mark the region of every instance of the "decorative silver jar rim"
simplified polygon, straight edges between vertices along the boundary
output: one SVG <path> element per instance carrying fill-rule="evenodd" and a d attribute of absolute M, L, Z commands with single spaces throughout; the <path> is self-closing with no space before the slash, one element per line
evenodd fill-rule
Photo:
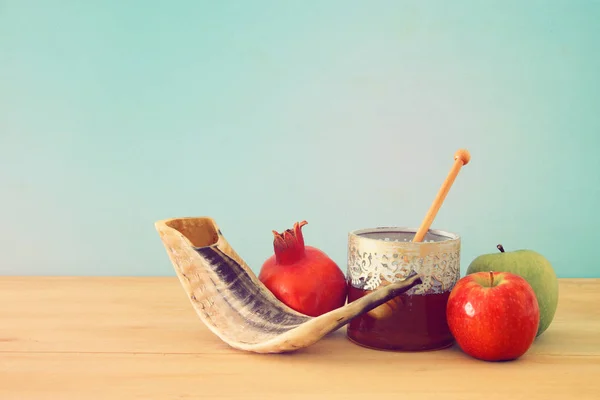
<path fill-rule="evenodd" d="M 412 242 L 412 238 L 419 228 L 405 227 L 376 227 L 374 228 L 366 228 L 354 230 L 349 232 L 348 236 L 358 238 L 362 241 L 369 241 L 375 243 L 385 243 L 389 242 L 394 243 L 404 243 L 416 246 L 423 244 L 432 243 L 441 244 L 445 243 L 447 244 L 461 239 L 458 234 L 442 230 L 434 229 L 430 229 L 425 236 L 422 242 Z M 406 234 L 404 240 L 394 240 L 384 237 L 385 233 L 394 234 Z M 374 235 L 376 237 L 368 236 L 370 235 Z"/>

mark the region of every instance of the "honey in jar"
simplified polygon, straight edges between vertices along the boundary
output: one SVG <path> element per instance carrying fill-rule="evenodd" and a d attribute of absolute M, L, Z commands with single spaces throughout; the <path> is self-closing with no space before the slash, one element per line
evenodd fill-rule
<path fill-rule="evenodd" d="M 348 259 L 348 302 L 351 302 L 385 285 L 406 277 L 414 271 L 422 275 L 422 283 L 368 312 L 352 320 L 347 327 L 347 336 L 354 343 L 374 349 L 402 351 L 424 351 L 442 349 L 450 346 L 455 342 L 446 321 L 446 307 L 449 295 L 460 275 L 460 238 L 455 234 L 434 230 L 429 231 L 422 242 L 411 242 L 416 230 L 407 228 L 375 228 L 354 231 L 349 234 Z"/>

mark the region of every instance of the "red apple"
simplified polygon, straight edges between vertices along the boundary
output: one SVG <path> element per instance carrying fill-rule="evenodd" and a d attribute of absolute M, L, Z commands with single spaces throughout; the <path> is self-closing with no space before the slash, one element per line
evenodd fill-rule
<path fill-rule="evenodd" d="M 475 358 L 487 361 L 504 361 L 513 360 L 523 355 L 530 347 L 535 339 L 538 328 L 540 311 L 535 293 L 529 283 L 518 275 L 506 272 L 478 272 L 465 276 L 458 281 L 449 296 L 447 307 L 447 319 L 450 330 L 461 349 L 467 354 Z"/>

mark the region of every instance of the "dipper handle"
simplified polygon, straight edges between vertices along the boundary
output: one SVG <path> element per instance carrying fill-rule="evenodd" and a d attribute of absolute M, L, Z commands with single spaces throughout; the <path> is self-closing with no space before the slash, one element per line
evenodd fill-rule
<path fill-rule="evenodd" d="M 465 149 L 460 149 L 455 154 L 454 159 L 454 163 L 451 169 L 426 215 L 413 239 L 413 242 L 421 242 L 429 229 L 443 202 L 461 168 L 470 162 L 470 153 Z"/>

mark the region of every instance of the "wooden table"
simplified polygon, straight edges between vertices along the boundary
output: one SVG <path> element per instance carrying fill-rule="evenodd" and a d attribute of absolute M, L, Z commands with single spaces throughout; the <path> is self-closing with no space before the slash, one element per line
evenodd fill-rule
<path fill-rule="evenodd" d="M 368 350 L 348 342 L 342 329 L 310 347 L 294 354 L 262 355 L 241 352 L 230 348 L 209 332 L 197 317 L 176 278 L 72 278 L 0 277 L 0 400 L 51 399 L 56 400 L 123 399 L 370 399 L 382 397 L 400 399 L 486 399 L 600 399 L 600 279 L 561 279 L 559 307 L 554 322 L 523 358 L 513 362 L 488 363 L 469 358 L 457 348 L 425 353 L 397 353 Z"/>

